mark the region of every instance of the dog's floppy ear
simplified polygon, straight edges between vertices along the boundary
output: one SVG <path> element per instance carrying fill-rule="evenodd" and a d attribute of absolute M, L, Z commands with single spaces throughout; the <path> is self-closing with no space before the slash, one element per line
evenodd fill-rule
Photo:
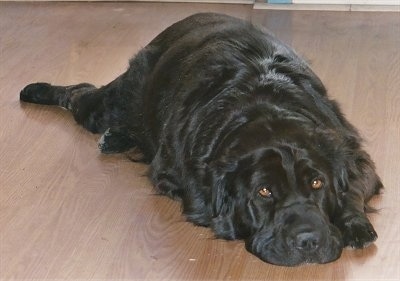
<path fill-rule="evenodd" d="M 210 168 L 211 184 L 212 188 L 211 195 L 212 223 L 212 227 L 217 237 L 227 239 L 236 239 L 235 228 L 233 224 L 234 208 L 234 204 L 235 200 L 230 193 L 232 186 L 231 184 L 232 174 L 237 168 L 237 164 L 235 161 L 223 160 L 218 160 L 218 161 L 211 163 L 209 167 Z"/>
<path fill-rule="evenodd" d="M 361 149 L 358 139 L 350 137 L 344 141 L 344 147 L 341 147 L 341 154 L 339 162 L 336 166 L 335 175 L 335 187 L 337 191 L 341 191 L 343 196 L 349 197 L 348 200 L 353 200 L 350 198 L 356 197 L 362 199 L 361 202 L 368 201 L 373 195 L 378 194 L 380 190 L 383 186 L 381 181 L 375 170 L 375 166 L 368 153 Z M 367 210 L 374 211 L 366 205 L 363 207 Z"/>

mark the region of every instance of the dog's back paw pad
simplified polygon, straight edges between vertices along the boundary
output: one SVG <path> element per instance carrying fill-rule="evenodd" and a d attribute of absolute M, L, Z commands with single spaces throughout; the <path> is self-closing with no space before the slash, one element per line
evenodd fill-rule
<path fill-rule="evenodd" d="M 25 87 L 20 93 L 20 100 L 27 102 L 35 103 L 40 104 L 50 104 L 48 105 L 56 104 L 54 100 L 53 86 L 47 83 L 33 83 L 35 84 L 30 84 Z"/>
<path fill-rule="evenodd" d="M 110 128 L 106 130 L 106 131 L 101 137 L 98 142 L 98 146 L 101 152 L 105 154 L 118 153 L 124 152 L 127 151 L 135 146 L 135 144 L 131 138 L 125 134 L 118 132 L 113 132 Z"/>

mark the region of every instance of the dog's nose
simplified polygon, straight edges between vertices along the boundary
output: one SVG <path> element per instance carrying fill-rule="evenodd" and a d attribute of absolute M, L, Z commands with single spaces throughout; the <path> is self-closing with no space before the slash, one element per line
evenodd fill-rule
<path fill-rule="evenodd" d="M 298 234 L 297 234 L 295 238 L 295 244 L 296 248 L 302 251 L 310 252 L 314 251 L 319 248 L 320 240 L 320 235 L 316 232 L 302 232 Z"/>

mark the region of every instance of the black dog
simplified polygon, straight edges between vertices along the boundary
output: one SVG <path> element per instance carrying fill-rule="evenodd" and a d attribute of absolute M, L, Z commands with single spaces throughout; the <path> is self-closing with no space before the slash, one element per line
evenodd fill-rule
<path fill-rule="evenodd" d="M 174 24 L 159 35 L 133 58 L 127 71 L 111 83 L 98 89 L 88 83 L 65 87 L 41 83 L 28 85 L 20 94 L 21 101 L 62 106 L 72 111 L 77 122 L 93 133 L 103 133 L 98 146 L 104 154 L 122 152 L 138 147 L 151 167 L 150 177 L 161 193 L 182 199 L 183 212 L 192 223 L 213 228 L 217 237 L 228 239 L 244 239 L 248 250 L 269 263 L 291 266 L 303 263 L 325 263 L 338 259 L 344 246 L 363 248 L 378 237 L 364 212 L 368 210 L 366 202 L 383 187 L 369 156 L 361 147 L 361 138 L 355 129 L 343 116 L 336 103 L 327 97 L 325 88 L 306 63 L 290 49 L 271 35 L 241 20 L 219 14 L 197 14 Z"/>

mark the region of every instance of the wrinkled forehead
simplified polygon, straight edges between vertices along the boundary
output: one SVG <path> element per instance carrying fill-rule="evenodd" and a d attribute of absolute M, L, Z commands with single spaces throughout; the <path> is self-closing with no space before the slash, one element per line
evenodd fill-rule
<path fill-rule="evenodd" d="M 255 185 L 256 182 L 261 180 L 266 177 L 282 182 L 289 185 L 296 185 L 296 181 L 304 175 L 309 174 L 317 173 L 321 174 L 323 170 L 327 171 L 327 165 L 322 157 L 311 151 L 291 145 L 287 144 L 283 144 L 278 146 L 266 148 L 255 153 L 254 164 L 253 174 L 251 178 Z"/>
<path fill-rule="evenodd" d="M 294 163 L 294 158 L 290 151 L 276 147 L 271 147 L 255 152 L 254 162 L 252 171 L 251 180 L 254 185 L 257 185 L 260 181 L 265 180 L 265 177 L 271 178 L 272 177 L 282 179 L 280 180 L 286 179 L 286 171 L 288 166 L 291 171 Z"/>
<path fill-rule="evenodd" d="M 316 162 L 320 158 L 314 153 L 310 153 L 310 151 L 303 148 L 298 148 L 297 146 L 290 144 L 283 144 L 273 147 L 267 147 L 264 149 L 256 152 L 256 159 L 259 166 L 271 167 L 275 167 L 279 166 L 285 169 L 292 169 L 296 166 L 312 165 L 312 163 Z"/>

